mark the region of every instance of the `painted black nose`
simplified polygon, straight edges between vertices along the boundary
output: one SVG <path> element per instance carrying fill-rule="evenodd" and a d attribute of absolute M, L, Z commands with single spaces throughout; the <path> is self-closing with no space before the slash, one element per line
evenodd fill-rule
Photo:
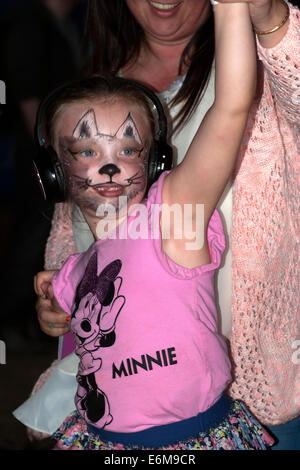
<path fill-rule="evenodd" d="M 99 169 L 99 173 L 102 174 L 106 174 L 111 177 L 116 174 L 121 172 L 121 170 L 114 164 L 107 164 L 105 165 Z"/>

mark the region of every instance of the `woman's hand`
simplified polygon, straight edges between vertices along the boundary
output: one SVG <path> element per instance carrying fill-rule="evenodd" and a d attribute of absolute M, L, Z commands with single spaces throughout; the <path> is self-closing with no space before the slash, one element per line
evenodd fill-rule
<path fill-rule="evenodd" d="M 272 28 L 277 25 L 282 21 L 286 14 L 287 10 L 281 0 L 250 0 L 249 3 L 249 10 L 251 19 L 254 26 L 256 30 L 260 30 L 264 31 Z"/>
<path fill-rule="evenodd" d="M 252 23 L 256 31 L 268 31 L 281 23 L 287 14 L 287 9 L 282 0 L 220 0 L 220 3 L 229 3 L 239 1 L 243 1 L 249 3 L 249 10 Z M 289 20 L 287 20 L 284 25 L 272 33 L 264 35 L 257 35 L 262 46 L 268 48 L 274 47 L 275 45 L 279 43 L 284 36 L 288 28 Z"/>
<path fill-rule="evenodd" d="M 34 279 L 34 289 L 39 298 L 38 299 L 36 305 L 37 314 L 41 329 L 45 333 L 51 336 L 56 337 L 65 334 L 70 330 L 69 321 L 70 320 L 66 313 L 61 309 L 55 298 L 51 284 L 52 278 L 56 271 L 44 271 L 37 274 Z"/>

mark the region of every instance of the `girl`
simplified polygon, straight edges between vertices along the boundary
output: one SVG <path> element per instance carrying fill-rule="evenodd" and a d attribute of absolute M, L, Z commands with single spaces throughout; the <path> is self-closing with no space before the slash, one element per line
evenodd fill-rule
<path fill-rule="evenodd" d="M 69 314 L 79 362 L 75 400 L 77 411 L 68 417 L 54 436 L 57 449 L 127 449 L 131 448 L 198 449 L 263 449 L 273 442 L 241 403 L 231 401 L 224 392 L 230 381 L 230 367 L 225 345 L 218 333 L 214 293 L 214 272 L 219 267 L 224 247 L 224 237 L 221 220 L 215 208 L 233 168 L 255 89 L 256 62 L 253 36 L 247 5 L 219 5 L 215 8 L 216 42 L 216 99 L 201 124 L 183 162 L 171 172 L 164 172 L 150 189 L 146 200 L 148 158 L 154 131 L 151 112 L 142 93 L 121 80 L 88 79 L 66 88 L 52 105 L 47 120 L 48 142 L 58 153 L 66 177 L 69 195 L 80 207 L 97 241 L 85 253 L 71 256 L 60 271 L 39 273 L 34 281 L 37 295 L 44 296 L 45 283 L 52 283 L 48 290 L 56 303 Z M 198 239 L 199 218 L 203 229 L 203 241 Z M 179 209 L 175 217 L 169 217 L 171 207 Z"/>

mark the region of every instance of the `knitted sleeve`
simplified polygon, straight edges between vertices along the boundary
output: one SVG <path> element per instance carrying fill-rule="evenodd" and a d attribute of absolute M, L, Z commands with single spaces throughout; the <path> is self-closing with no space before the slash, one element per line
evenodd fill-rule
<path fill-rule="evenodd" d="M 45 269 L 60 269 L 68 257 L 77 252 L 73 235 L 72 220 L 72 209 L 73 205 L 68 202 L 66 203 L 60 203 L 56 204 L 52 222 L 51 232 L 47 241 L 45 253 Z"/>
<path fill-rule="evenodd" d="M 268 49 L 257 47 L 261 60 L 258 69 L 258 94 L 250 113 L 248 124 L 241 147 L 241 157 L 234 181 L 233 202 L 233 217 L 231 237 L 232 257 L 232 323 L 231 352 L 234 364 L 234 379 L 229 391 L 231 396 L 244 402 L 253 414 L 265 425 L 275 425 L 287 422 L 300 414 L 300 361 L 293 359 L 300 331 L 300 297 L 299 290 L 300 268 L 300 249 L 299 238 L 300 230 L 299 207 L 300 174 L 299 105 L 300 101 L 299 46 L 299 10 L 291 7 L 290 25 L 286 35 L 276 47 Z"/>
<path fill-rule="evenodd" d="M 281 115 L 285 117 L 290 123 L 300 123 L 300 28 L 300 13 L 298 8 L 289 4 L 290 12 L 289 26 L 286 34 L 282 40 L 273 48 L 263 48 L 257 40 L 258 55 L 263 64 L 268 77 L 274 99 Z"/>

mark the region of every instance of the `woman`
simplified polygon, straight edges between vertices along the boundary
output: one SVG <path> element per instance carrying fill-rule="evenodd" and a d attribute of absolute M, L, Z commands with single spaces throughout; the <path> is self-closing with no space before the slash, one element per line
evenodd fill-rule
<path fill-rule="evenodd" d="M 235 379 L 231 387 L 231 395 L 244 401 L 257 418 L 264 424 L 270 426 L 279 441 L 279 449 L 298 449 L 300 440 L 300 411 L 300 365 L 293 355 L 300 332 L 299 318 L 299 231 L 298 213 L 299 185 L 299 157 L 297 160 L 297 138 L 299 140 L 299 71 L 299 11 L 281 0 L 255 0 L 249 3 L 253 26 L 257 34 L 259 65 L 257 96 L 253 105 L 242 145 L 233 185 L 225 191 L 220 208 L 224 218 L 232 252 L 228 253 L 218 279 L 219 301 L 224 334 L 229 338 L 234 365 Z M 184 0 L 179 2 L 139 0 L 89 2 L 89 24 L 94 46 L 93 70 L 105 75 L 118 73 L 123 76 L 141 81 L 165 98 L 173 125 L 172 143 L 177 151 L 177 161 L 180 162 L 195 133 L 199 119 L 213 102 L 213 31 L 211 9 L 207 0 Z M 46 269 L 57 269 L 71 252 L 84 251 L 93 240 L 77 208 L 66 205 L 57 205 L 52 231 L 46 250 Z M 63 313 L 58 316 L 51 309 L 50 300 L 39 300 L 38 311 L 41 328 L 46 333 L 57 337 L 70 329 Z M 73 211 L 73 228 L 68 217 Z M 283 441 L 292 428 L 288 441 Z"/>

